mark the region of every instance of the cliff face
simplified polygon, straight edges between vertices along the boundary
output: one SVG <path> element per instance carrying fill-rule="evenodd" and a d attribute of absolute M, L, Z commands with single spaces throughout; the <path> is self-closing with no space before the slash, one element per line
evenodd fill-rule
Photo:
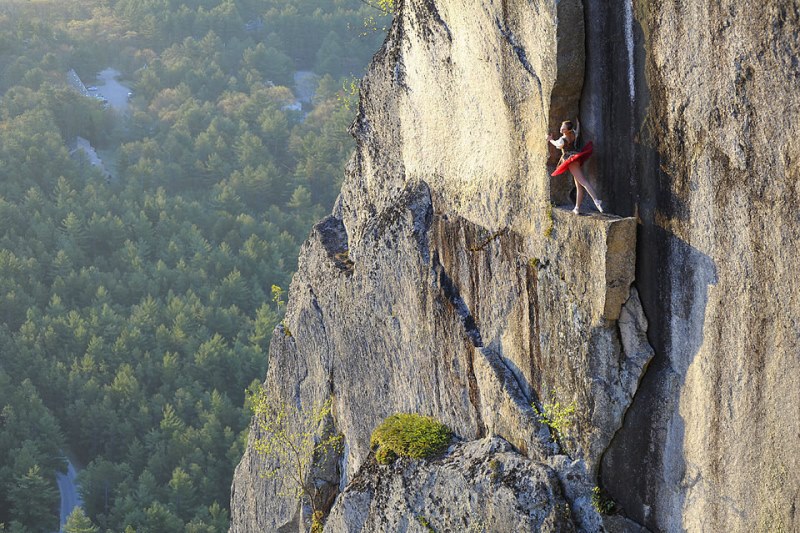
<path fill-rule="evenodd" d="M 445 491 L 487 483 L 476 465 L 485 464 L 488 434 L 504 438 L 503 461 L 522 466 L 512 500 L 492 500 L 500 509 L 544 498 L 553 511 L 566 502 L 567 515 L 529 513 L 528 530 L 598 529 L 600 518 L 587 503 L 591 486 L 602 484 L 630 517 L 655 530 L 790 530 L 798 528 L 798 417 L 797 297 L 789 254 L 798 240 L 797 181 L 800 165 L 792 150 L 798 95 L 784 88 L 797 84 L 797 5 L 790 2 L 705 8 L 678 2 L 611 2 L 564 0 L 410 0 L 403 3 L 385 43 L 363 81 L 360 109 L 352 130 L 359 143 L 333 214 L 318 224 L 303 247 L 284 323 L 274 334 L 265 385 L 277 401 L 306 406 L 333 398 L 333 426 L 344 436 L 344 451 L 314 473 L 322 507 L 333 506 L 326 531 L 413 530 L 414 513 L 429 513 L 432 526 L 446 528 L 479 512 Z M 549 178 L 545 134 L 581 110 L 585 135 L 598 147 L 587 169 L 615 212 L 639 217 L 575 216 L 549 205 L 566 201 L 569 181 Z M 378 467 L 370 457 L 369 434 L 387 415 L 401 411 L 432 415 L 448 425 L 466 444 L 439 463 Z M 262 478 L 266 460 L 248 446 L 232 488 L 232 531 L 296 531 L 303 528 L 304 514 L 279 481 Z M 576 405 L 575 413 L 557 445 L 530 405 L 555 402 Z M 450 506 L 432 508 L 400 488 L 431 480 L 410 492 L 455 499 Z M 447 461 L 471 463 L 470 477 L 449 479 Z"/>
<path fill-rule="evenodd" d="M 798 182 L 800 172 L 795 131 L 800 120 L 800 93 L 796 90 L 800 74 L 800 6 L 795 1 L 754 2 L 637 2 L 633 2 L 633 89 L 608 99 L 610 82 L 600 83 L 611 71 L 620 77 L 630 66 L 607 59 L 623 46 L 609 38 L 591 49 L 598 55 L 587 72 L 588 81 L 582 105 L 587 122 L 604 126 L 608 141 L 619 143 L 618 160 L 599 160 L 606 175 L 617 175 L 612 191 L 621 212 L 631 212 L 637 203 L 641 220 L 637 258 L 637 282 L 650 325 L 649 336 L 657 353 L 624 424 L 604 459 L 601 480 L 631 516 L 655 529 L 666 531 L 799 531 L 800 465 L 800 358 L 798 354 L 799 303 L 795 280 L 800 270 L 792 257 L 800 238 Z M 603 2 L 587 2 L 587 26 L 614 24 Z M 627 107 L 630 124 L 614 126 L 603 117 L 617 116 Z M 632 126 L 636 143 L 620 144 Z"/>

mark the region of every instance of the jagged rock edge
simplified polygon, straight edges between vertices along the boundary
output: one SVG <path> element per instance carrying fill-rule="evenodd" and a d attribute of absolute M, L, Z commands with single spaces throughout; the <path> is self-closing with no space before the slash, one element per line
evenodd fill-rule
<path fill-rule="evenodd" d="M 622 416 L 620 425 L 615 431 L 604 451 L 600 456 L 598 461 L 597 486 L 602 489 L 603 467 L 604 459 L 606 454 L 613 446 L 614 441 L 625 426 L 626 420 L 629 412 L 635 401 L 640 390 L 639 386 L 650 370 L 653 356 L 646 362 L 638 379 L 636 389 Z M 627 356 L 622 341 L 622 334 L 620 330 L 619 319 L 616 322 L 616 332 L 620 339 L 620 348 L 622 355 Z M 644 531 L 649 531 L 645 526 L 624 513 L 624 508 L 621 513 L 617 512 L 614 514 L 619 514 L 640 527 Z M 622 306 L 624 308 L 632 296 L 632 292 Z M 629 288 L 635 288 L 635 279 Z M 645 313 L 643 306 L 642 313 Z"/>

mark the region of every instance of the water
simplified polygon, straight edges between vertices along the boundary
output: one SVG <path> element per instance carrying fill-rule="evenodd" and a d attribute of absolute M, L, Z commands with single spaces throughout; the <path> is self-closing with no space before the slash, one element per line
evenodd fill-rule
<path fill-rule="evenodd" d="M 634 105 L 636 97 L 635 90 L 635 75 L 634 52 L 634 29 L 633 6 L 633 0 L 625 0 L 625 7 L 624 12 L 625 22 L 625 40 L 628 59 L 628 77 L 629 95 L 632 109 Z"/>
<path fill-rule="evenodd" d="M 625 40 L 628 62 L 628 83 L 630 107 L 630 137 L 631 141 L 630 146 L 629 169 L 628 167 L 630 191 L 636 190 L 636 185 L 635 181 L 637 156 L 636 140 L 636 97 L 635 76 L 634 33 L 633 0 L 624 0 L 624 12 Z"/>
<path fill-rule="evenodd" d="M 294 74 L 295 93 L 298 101 L 304 104 L 311 104 L 315 94 L 319 76 L 311 71 L 296 71 Z"/>

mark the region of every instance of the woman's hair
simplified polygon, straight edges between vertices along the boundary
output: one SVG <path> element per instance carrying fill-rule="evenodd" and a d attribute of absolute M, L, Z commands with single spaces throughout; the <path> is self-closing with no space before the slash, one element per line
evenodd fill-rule
<path fill-rule="evenodd" d="M 562 126 L 566 126 L 570 131 L 574 131 L 574 127 L 572 121 L 567 120 L 567 121 L 562 122 Z"/>

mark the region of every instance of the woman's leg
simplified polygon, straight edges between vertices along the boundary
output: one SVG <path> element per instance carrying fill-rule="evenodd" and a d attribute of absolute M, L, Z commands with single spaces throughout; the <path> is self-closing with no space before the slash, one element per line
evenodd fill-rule
<path fill-rule="evenodd" d="M 598 200 L 597 195 L 582 172 L 581 165 L 578 163 L 574 163 L 569 166 L 569 169 L 575 180 L 578 191 L 578 198 L 576 201 L 576 208 L 578 208 L 583 197 L 581 188 L 583 188 L 587 191 L 597 207 L 602 213 L 602 202 Z"/>
<path fill-rule="evenodd" d="M 579 214 L 581 205 L 584 197 L 584 190 L 573 173 L 573 177 L 576 188 L 576 195 L 575 206 L 573 210 L 574 214 Z"/>

